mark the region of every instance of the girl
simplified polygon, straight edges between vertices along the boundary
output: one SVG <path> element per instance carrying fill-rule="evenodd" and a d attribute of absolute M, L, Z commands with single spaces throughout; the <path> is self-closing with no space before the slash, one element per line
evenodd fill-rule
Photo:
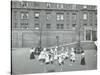
<path fill-rule="evenodd" d="M 71 51 L 70 60 L 72 63 L 75 62 L 75 57 L 74 48 L 71 48 Z"/>

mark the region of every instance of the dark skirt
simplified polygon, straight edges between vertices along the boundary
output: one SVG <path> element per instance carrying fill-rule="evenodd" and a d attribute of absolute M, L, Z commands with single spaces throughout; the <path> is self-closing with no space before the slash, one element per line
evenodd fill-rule
<path fill-rule="evenodd" d="M 33 51 L 30 55 L 30 59 L 35 59 L 35 56 Z"/>
<path fill-rule="evenodd" d="M 84 65 L 86 64 L 85 59 L 85 58 L 84 56 L 81 60 L 81 63 L 79 64 Z"/>

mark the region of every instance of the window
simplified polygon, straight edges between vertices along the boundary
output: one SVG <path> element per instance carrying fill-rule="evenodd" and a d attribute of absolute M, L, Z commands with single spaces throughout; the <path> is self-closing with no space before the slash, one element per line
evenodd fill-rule
<path fill-rule="evenodd" d="M 17 28 L 17 23 L 15 23 L 14 28 Z"/>
<path fill-rule="evenodd" d="M 64 29 L 64 24 L 61 24 L 61 29 Z"/>
<path fill-rule="evenodd" d="M 83 15 L 83 19 L 86 20 L 87 20 L 87 13 L 84 13 Z"/>
<path fill-rule="evenodd" d="M 92 31 L 92 41 L 97 41 L 97 32 L 96 31 Z"/>
<path fill-rule="evenodd" d="M 86 40 L 91 40 L 91 30 L 86 30 Z"/>
<path fill-rule="evenodd" d="M 14 17 L 16 21 L 17 19 L 17 11 L 14 11 Z"/>
<path fill-rule="evenodd" d="M 97 26 L 97 13 L 95 13 L 94 18 L 94 22 Z"/>
<path fill-rule="evenodd" d="M 34 2 L 34 7 L 39 7 L 39 2 Z"/>
<path fill-rule="evenodd" d="M 72 27 L 76 27 L 76 24 L 72 24 Z"/>
<path fill-rule="evenodd" d="M 51 24 L 47 24 L 46 27 L 48 29 L 52 28 L 51 27 Z"/>
<path fill-rule="evenodd" d="M 41 28 L 40 27 L 39 24 L 35 24 L 34 28 L 37 29 Z"/>
<path fill-rule="evenodd" d="M 59 5 L 62 7 L 60 8 L 64 8 L 64 5 L 63 4 Z"/>
<path fill-rule="evenodd" d="M 64 8 L 64 5 L 62 4 L 57 4 L 57 8 Z"/>
<path fill-rule="evenodd" d="M 28 28 L 28 23 L 21 23 L 21 28 Z"/>
<path fill-rule="evenodd" d="M 64 29 L 64 24 L 57 24 L 57 29 Z"/>
<path fill-rule="evenodd" d="M 93 13 L 90 12 L 89 15 L 89 21 L 92 22 L 93 22 Z"/>
<path fill-rule="evenodd" d="M 60 24 L 57 24 L 57 29 L 59 29 L 60 28 Z"/>
<path fill-rule="evenodd" d="M 48 3 L 46 4 L 48 9 L 49 8 L 51 7 L 51 3 Z"/>
<path fill-rule="evenodd" d="M 84 5 L 83 8 L 86 9 L 87 7 L 88 6 Z"/>
<path fill-rule="evenodd" d="M 57 14 L 57 20 L 59 21 L 60 20 L 64 20 L 64 14 Z"/>
<path fill-rule="evenodd" d="M 76 24 L 72 24 L 72 28 L 75 29 L 76 28 Z"/>
<path fill-rule="evenodd" d="M 67 4 L 66 7 L 68 9 L 72 9 L 72 5 L 71 4 Z"/>
<path fill-rule="evenodd" d="M 65 13 L 69 16 L 69 12 Z"/>
<path fill-rule="evenodd" d="M 29 4 L 25 1 L 22 1 L 21 3 L 21 7 L 27 7 L 28 5 Z"/>
<path fill-rule="evenodd" d="M 90 26 L 93 26 L 93 24 L 90 24 Z"/>
<path fill-rule="evenodd" d="M 60 8 L 60 6 L 61 5 L 57 4 L 57 8 Z"/>
<path fill-rule="evenodd" d="M 29 12 L 21 12 L 21 19 L 25 20 L 28 19 L 29 14 L 27 13 Z"/>
<path fill-rule="evenodd" d="M 72 5 L 72 9 L 76 9 L 77 6 L 74 4 Z"/>
<path fill-rule="evenodd" d="M 15 24 L 12 24 L 12 28 L 17 28 L 18 24 L 17 23 L 13 23 Z"/>
<path fill-rule="evenodd" d="M 97 10 L 97 6 L 95 6 L 94 9 Z"/>
<path fill-rule="evenodd" d="M 66 20 L 69 24 L 70 20 L 70 15 L 68 11 L 66 14 Z"/>
<path fill-rule="evenodd" d="M 69 29 L 70 27 L 70 25 L 68 24 L 66 24 L 66 28 Z"/>
<path fill-rule="evenodd" d="M 76 20 L 77 18 L 77 17 L 76 13 L 72 13 L 72 20 Z"/>
<path fill-rule="evenodd" d="M 35 19 L 39 19 L 40 14 L 38 13 L 40 12 L 35 12 L 34 17 L 35 15 Z"/>
<path fill-rule="evenodd" d="M 46 20 L 50 20 L 51 18 L 51 14 L 50 13 L 46 13 Z"/>
<path fill-rule="evenodd" d="M 60 15 L 57 15 L 57 20 L 60 20 Z"/>
<path fill-rule="evenodd" d="M 86 40 L 91 41 L 96 41 L 97 39 L 97 31 L 93 30 L 86 30 Z"/>
<path fill-rule="evenodd" d="M 84 24 L 84 26 L 87 26 L 87 24 Z"/>

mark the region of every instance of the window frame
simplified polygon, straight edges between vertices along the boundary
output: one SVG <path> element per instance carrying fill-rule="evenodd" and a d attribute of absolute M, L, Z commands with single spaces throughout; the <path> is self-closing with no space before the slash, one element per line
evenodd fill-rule
<path fill-rule="evenodd" d="M 88 20 L 88 14 L 89 13 L 85 12 L 83 14 L 83 20 Z"/>
<path fill-rule="evenodd" d="M 21 12 L 21 20 L 28 20 L 29 18 L 29 12 Z M 25 19 L 25 17 L 26 17 L 26 18 Z"/>
<path fill-rule="evenodd" d="M 64 13 L 56 13 L 56 20 L 59 21 L 64 21 Z"/>
<path fill-rule="evenodd" d="M 40 24 L 39 23 L 35 23 L 34 25 L 34 29 L 38 30 L 39 28 L 40 30 Z"/>
<path fill-rule="evenodd" d="M 64 24 L 57 24 L 56 27 L 58 29 L 64 29 Z"/>
<path fill-rule="evenodd" d="M 27 29 L 29 24 L 27 23 L 20 23 L 20 28 L 23 29 Z"/>
<path fill-rule="evenodd" d="M 87 41 L 93 41 L 93 31 L 95 31 L 96 33 L 96 38 L 97 40 L 97 31 L 95 27 L 94 29 L 89 27 L 85 27 L 84 30 L 84 40 Z M 90 40 L 87 40 L 86 37 L 86 33 L 87 29 L 89 31 L 90 30 L 91 31 L 90 34 Z"/>
<path fill-rule="evenodd" d="M 34 17 L 35 19 L 39 19 L 40 17 L 40 12 L 34 12 Z"/>
<path fill-rule="evenodd" d="M 47 21 L 51 20 L 51 13 L 46 13 L 46 19 Z"/>
<path fill-rule="evenodd" d="M 51 29 L 51 24 L 46 24 L 46 29 Z"/>

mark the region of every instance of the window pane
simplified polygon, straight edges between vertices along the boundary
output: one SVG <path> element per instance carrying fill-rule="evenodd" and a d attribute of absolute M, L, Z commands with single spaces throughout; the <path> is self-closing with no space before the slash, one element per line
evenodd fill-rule
<path fill-rule="evenodd" d="M 21 14 L 21 19 L 28 19 L 28 13 L 24 12 L 22 13 Z"/>
<path fill-rule="evenodd" d="M 83 15 L 83 19 L 86 20 L 87 20 L 87 14 L 85 12 Z"/>
<path fill-rule="evenodd" d="M 92 31 L 92 40 L 95 41 L 97 40 L 97 32 L 96 31 Z"/>
<path fill-rule="evenodd" d="M 21 3 L 21 7 L 27 7 L 28 5 L 29 4 L 25 1 L 22 1 Z"/>
<path fill-rule="evenodd" d="M 49 13 L 46 14 L 46 19 L 49 20 L 50 20 L 51 16 L 51 14 Z"/>
<path fill-rule="evenodd" d="M 62 4 L 57 4 L 57 8 L 64 8 L 64 5 Z"/>
<path fill-rule="evenodd" d="M 84 26 L 87 26 L 87 24 L 84 24 Z"/>
<path fill-rule="evenodd" d="M 61 15 L 61 20 L 64 20 L 64 15 Z"/>
<path fill-rule="evenodd" d="M 21 23 L 21 28 L 28 28 L 28 23 Z"/>
<path fill-rule="evenodd" d="M 39 2 L 34 2 L 34 7 L 39 7 Z"/>
<path fill-rule="evenodd" d="M 47 24 L 46 27 L 48 29 L 52 28 L 51 27 L 51 24 Z"/>
<path fill-rule="evenodd" d="M 76 13 L 72 13 L 72 20 L 76 20 L 77 16 Z"/>
<path fill-rule="evenodd" d="M 57 24 L 57 29 L 59 29 L 59 24 Z"/>
<path fill-rule="evenodd" d="M 35 24 L 34 28 L 37 29 L 39 29 L 39 24 Z"/>
<path fill-rule="evenodd" d="M 14 17 L 16 21 L 18 14 L 17 16 L 17 11 L 14 11 Z"/>
<path fill-rule="evenodd" d="M 86 9 L 87 7 L 88 6 L 84 5 L 83 8 Z"/>
<path fill-rule="evenodd" d="M 35 17 L 39 17 L 39 13 L 35 13 Z"/>
<path fill-rule="evenodd" d="M 57 20 L 60 20 L 60 15 L 57 15 Z"/>
<path fill-rule="evenodd" d="M 64 6 L 65 5 L 61 4 L 61 8 L 64 8 Z"/>
<path fill-rule="evenodd" d="M 76 27 L 76 24 L 72 24 L 72 27 Z"/>
<path fill-rule="evenodd" d="M 17 23 L 15 23 L 14 28 L 17 28 Z"/>
<path fill-rule="evenodd" d="M 47 3 L 47 8 L 50 8 L 51 6 L 51 4 L 49 3 Z"/>
<path fill-rule="evenodd" d="M 57 20 L 64 20 L 64 14 L 60 13 L 58 14 L 57 15 Z"/>
<path fill-rule="evenodd" d="M 76 9 L 76 5 L 74 3 L 72 6 L 72 9 Z"/>
<path fill-rule="evenodd" d="M 39 16 L 39 12 L 35 12 L 35 16 L 34 14 L 35 18 L 37 18 L 38 20 Z"/>
<path fill-rule="evenodd" d="M 86 40 L 91 40 L 91 30 L 86 30 Z"/>
<path fill-rule="evenodd" d="M 64 24 L 57 24 L 57 29 L 64 29 Z"/>
<path fill-rule="evenodd" d="M 61 29 L 64 29 L 64 24 L 61 24 Z"/>

